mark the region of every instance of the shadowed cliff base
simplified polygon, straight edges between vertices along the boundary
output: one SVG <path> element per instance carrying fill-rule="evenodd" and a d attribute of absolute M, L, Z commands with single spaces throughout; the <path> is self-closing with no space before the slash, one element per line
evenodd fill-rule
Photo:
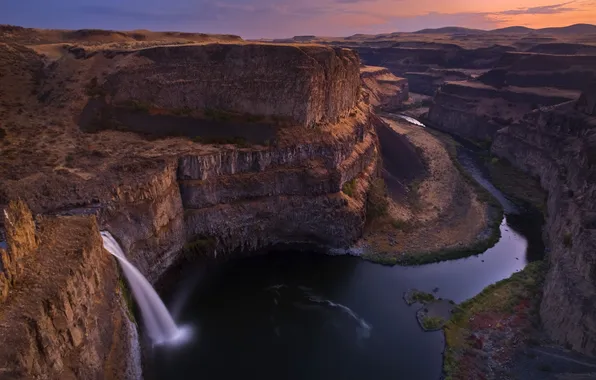
<path fill-rule="evenodd" d="M 456 165 L 455 153 L 450 154 L 449 149 L 454 150 L 453 143 L 446 137 L 398 119 L 384 118 L 386 131 L 379 133 L 382 148 L 390 152 L 383 154 L 386 180 L 389 184 L 386 213 L 369 222 L 363 238 L 359 245 L 364 248 L 366 259 L 386 264 L 420 264 L 463 257 L 482 252 L 496 243 L 500 234 L 499 226 L 501 217 L 500 206 Z M 396 150 L 407 151 L 408 146 L 414 147 L 410 162 L 415 165 L 407 170 L 394 162 Z M 406 138 L 401 148 L 387 138 L 395 133 L 394 139 Z M 425 170 L 412 170 L 420 158 L 424 161 Z"/>

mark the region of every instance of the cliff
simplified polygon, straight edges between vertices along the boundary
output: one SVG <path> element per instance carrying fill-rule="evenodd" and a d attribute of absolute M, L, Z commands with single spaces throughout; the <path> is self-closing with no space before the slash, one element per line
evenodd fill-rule
<path fill-rule="evenodd" d="M 567 90 L 560 90 L 548 88 L 526 88 L 510 86 L 499 88 L 490 86 L 474 81 L 465 82 L 448 82 L 441 86 L 434 98 L 427 117 L 434 127 L 472 140 L 491 140 L 500 129 L 522 119 L 525 114 L 542 106 L 549 106 L 577 99 L 579 92 Z"/>
<path fill-rule="evenodd" d="M 42 80 L 23 82 L 19 96 L 34 93 L 39 95 L 24 106 L 23 115 L 10 108 L 7 135 L 12 143 L 3 171 L 0 204 L 19 197 L 28 203 L 34 213 L 71 215 L 96 214 L 101 228 L 109 229 L 120 242 L 129 257 L 151 281 L 155 281 L 184 251 L 202 242 L 210 242 L 198 255 L 221 255 L 254 250 L 279 243 L 308 242 L 324 248 L 350 245 L 361 234 L 365 218 L 367 189 L 377 174 L 378 147 L 371 107 L 360 92 L 359 57 L 346 49 L 316 46 L 210 44 L 162 47 L 129 51 L 86 49 L 84 54 L 68 52 L 48 66 Z M 84 126 L 98 114 L 108 114 L 107 122 L 88 134 Z M 34 166 L 17 153 L 25 148 L 41 152 Z M 188 133 L 168 137 L 169 125 L 189 124 Z M 341 191 L 346 182 L 356 183 L 358 191 L 348 195 Z M 22 117 L 32 118 L 31 128 L 18 128 Z M 116 123 L 114 110 L 124 108 L 128 114 Z M 73 142 L 67 145 L 47 144 L 48 140 Z M 41 127 L 49 117 L 53 127 Z M 90 104 L 100 106 L 93 113 Z"/>
<path fill-rule="evenodd" d="M 2 267 L 9 272 L 10 291 L 5 293 L 1 304 L 0 325 L 0 365 L 3 379 L 63 379 L 68 378 L 97 379 L 138 378 L 140 362 L 134 358 L 136 335 L 136 328 L 130 320 L 120 292 L 116 265 L 109 254 L 104 251 L 96 222 L 94 217 L 42 217 L 37 220 L 37 228 L 29 211 L 23 202 L 12 202 L 4 212 L 8 252 L 2 251 Z"/>
<path fill-rule="evenodd" d="M 593 111 L 594 92 L 583 93 L 580 101 L 534 111 L 521 121 L 500 130 L 496 135 L 492 147 L 492 153 L 506 159 L 529 174 L 539 178 L 542 186 L 548 193 L 548 214 L 544 234 L 549 249 L 548 260 L 550 266 L 546 279 L 540 316 L 546 330 L 556 341 L 584 354 L 596 356 L 596 263 L 594 249 L 596 242 L 596 154 L 596 118 Z"/>
<path fill-rule="evenodd" d="M 586 84 L 596 80 L 596 55 L 574 54 L 546 54 L 514 52 L 508 52 L 503 55 L 492 70 L 479 77 L 481 81 L 489 85 L 500 86 L 506 85 L 524 87 L 548 87 L 577 90 L 582 90 L 586 89 Z"/>
<path fill-rule="evenodd" d="M 408 99 L 409 95 L 409 89 L 408 80 L 403 78 L 399 78 L 394 75 L 387 69 L 382 67 L 362 66 L 360 69 L 360 75 L 362 82 L 363 88 L 370 94 L 369 99 L 371 105 L 378 109 L 388 111 L 394 110 L 399 107 L 402 103 Z"/>
<path fill-rule="evenodd" d="M 489 47 L 466 49 L 452 43 L 415 42 L 411 41 L 398 42 L 384 41 L 385 44 L 389 43 L 391 47 L 374 47 L 358 45 L 354 48 L 358 51 L 363 63 L 367 65 L 386 67 L 395 75 L 408 78 L 410 82 L 410 92 L 432 95 L 441 82 L 461 79 L 468 74 L 443 69 L 488 69 L 493 67 L 503 54 L 515 48 L 497 45 Z M 429 86 L 434 81 L 435 85 Z"/>
<path fill-rule="evenodd" d="M 452 70 L 429 69 L 431 70 L 424 72 L 406 72 L 404 75 L 413 90 L 418 93 L 430 96 L 434 96 L 439 87 L 444 83 L 448 81 L 458 81 L 470 79 L 470 76 L 460 71 Z"/>
<path fill-rule="evenodd" d="M 129 52 L 101 52 L 112 60 L 119 61 L 119 67 L 115 72 L 106 76 L 102 87 L 109 95 L 113 104 L 140 103 L 149 107 L 170 110 L 205 111 L 214 110 L 231 112 L 240 114 L 283 119 L 299 125 L 310 126 L 320 123 L 333 122 L 346 115 L 356 104 L 360 84 L 357 79 L 359 58 L 352 50 L 314 46 L 239 44 L 206 44 L 187 46 L 164 46 Z"/>

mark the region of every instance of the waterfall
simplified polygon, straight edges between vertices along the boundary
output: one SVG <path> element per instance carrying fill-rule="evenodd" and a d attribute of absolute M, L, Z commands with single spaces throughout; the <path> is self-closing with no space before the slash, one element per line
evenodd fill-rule
<path fill-rule="evenodd" d="M 165 306 L 151 285 L 141 273 L 126 258 L 120 246 L 108 231 L 102 231 L 101 234 L 103 241 L 104 248 L 110 253 L 117 258 L 120 263 L 125 276 L 129 284 L 135 299 L 140 309 L 145 326 L 152 341 L 157 344 L 169 342 L 176 340 L 180 337 L 182 331 L 176 325 L 173 319 Z"/>

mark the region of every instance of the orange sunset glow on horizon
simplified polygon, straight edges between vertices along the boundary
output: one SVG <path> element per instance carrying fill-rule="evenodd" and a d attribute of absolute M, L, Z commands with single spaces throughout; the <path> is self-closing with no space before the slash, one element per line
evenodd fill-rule
<path fill-rule="evenodd" d="M 523 26 L 533 28 L 569 25 L 579 23 L 596 23 L 596 0 L 580 0 L 555 3 L 547 0 L 494 0 L 488 1 L 454 0 L 447 2 L 439 2 L 432 0 L 303 0 L 299 2 L 288 0 L 206 0 L 202 1 L 186 0 L 132 0 L 124 2 L 113 0 L 57 0 L 50 3 L 40 0 L 26 2 L 3 2 L 0 6 L 0 23 L 31 27 L 72 29 L 92 28 L 128 30 L 139 29 L 193 31 L 215 33 L 235 33 L 247 38 L 270 37 L 280 37 L 307 34 L 323 36 L 345 36 L 357 33 L 368 33 L 409 32 L 427 28 L 454 26 L 482 29 L 493 29 L 511 26 Z"/>

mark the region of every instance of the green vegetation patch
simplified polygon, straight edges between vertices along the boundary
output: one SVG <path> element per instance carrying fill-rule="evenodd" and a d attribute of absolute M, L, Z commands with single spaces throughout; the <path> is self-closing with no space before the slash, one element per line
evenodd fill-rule
<path fill-rule="evenodd" d="M 567 248 L 572 248 L 573 244 L 572 237 L 571 233 L 566 232 L 563 238 L 563 245 Z"/>
<path fill-rule="evenodd" d="M 433 294 L 424 292 L 414 289 L 409 291 L 408 291 L 404 297 L 407 304 L 410 305 L 417 302 L 417 303 L 426 304 L 430 302 L 432 302 L 436 300 L 435 296 Z"/>
<path fill-rule="evenodd" d="M 133 296 L 128 284 L 124 279 L 124 275 L 120 269 L 119 271 L 118 285 L 119 287 L 121 296 L 125 302 L 126 308 L 126 313 L 130 321 L 136 324 L 136 320 L 134 312 L 134 305 L 135 305 Z"/>
<path fill-rule="evenodd" d="M 393 219 L 391 222 L 392 226 L 396 229 L 406 232 L 412 231 L 415 227 L 413 223 L 406 221 L 398 219 Z"/>
<path fill-rule="evenodd" d="M 356 178 L 353 178 L 352 180 L 345 182 L 343 186 L 342 187 L 342 192 L 351 197 L 353 197 L 355 192 L 356 186 Z"/>
<path fill-rule="evenodd" d="M 439 317 L 436 317 L 426 316 L 422 318 L 422 327 L 426 330 L 436 330 L 441 328 L 445 322 L 443 318 Z"/>
<path fill-rule="evenodd" d="M 239 147 L 248 147 L 252 145 L 245 138 L 240 136 L 228 137 L 213 137 L 197 136 L 193 138 L 194 142 L 203 144 L 224 145 L 228 144 L 235 145 Z"/>
<path fill-rule="evenodd" d="M 377 178 L 372 181 L 370 188 L 367 200 L 367 219 L 370 220 L 386 215 L 388 210 L 387 190 L 385 182 L 382 178 Z"/>
<path fill-rule="evenodd" d="M 475 332 L 470 329 L 470 324 L 474 317 L 482 313 L 490 313 L 507 317 L 515 315 L 527 318 L 534 324 L 538 324 L 538 312 L 546 268 L 546 264 L 541 261 L 528 263 L 525 269 L 484 289 L 481 293 L 471 299 L 464 302 L 455 310 L 444 328 L 446 343 L 446 347 L 444 355 L 444 372 L 447 379 L 459 378 L 458 373 L 461 356 L 474 344 L 467 338 Z M 526 315 L 520 316 L 520 312 L 514 308 L 524 301 L 530 305 Z"/>
<path fill-rule="evenodd" d="M 183 255 L 188 259 L 193 258 L 211 253 L 215 249 L 216 245 L 216 241 L 213 237 L 197 236 L 184 245 L 183 250 Z"/>
<path fill-rule="evenodd" d="M 135 112 L 147 112 L 151 109 L 151 105 L 147 103 L 135 100 L 127 100 L 118 105 L 129 109 Z"/>

